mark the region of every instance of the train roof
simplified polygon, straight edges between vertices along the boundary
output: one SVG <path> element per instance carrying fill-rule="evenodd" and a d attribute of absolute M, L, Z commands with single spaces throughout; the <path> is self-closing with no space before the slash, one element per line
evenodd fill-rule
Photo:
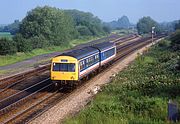
<path fill-rule="evenodd" d="M 115 46 L 115 44 L 111 42 L 101 42 L 103 43 L 95 44 L 91 47 L 93 47 L 99 49 L 101 51 L 102 51 L 111 47 Z"/>
<path fill-rule="evenodd" d="M 84 47 L 80 49 L 76 49 L 68 52 L 63 53 L 60 55 L 58 56 L 70 56 L 75 58 L 79 60 L 80 59 L 95 53 L 99 52 L 99 50 L 95 48 L 88 46 L 89 47 Z"/>

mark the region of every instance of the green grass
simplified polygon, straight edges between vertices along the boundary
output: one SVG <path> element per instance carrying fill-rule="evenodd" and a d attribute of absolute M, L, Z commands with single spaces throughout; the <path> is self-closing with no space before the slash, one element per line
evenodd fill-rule
<path fill-rule="evenodd" d="M 0 70 L 0 75 L 8 73 L 10 71 L 4 70 Z"/>
<path fill-rule="evenodd" d="M 86 36 L 88 37 L 84 37 L 81 39 L 77 39 L 73 40 L 70 42 L 70 46 L 73 47 L 77 45 L 89 42 L 103 37 L 103 36 L 98 37 L 94 37 Z"/>
<path fill-rule="evenodd" d="M 70 45 L 64 46 L 52 46 L 47 48 L 41 49 L 36 49 L 31 52 L 25 53 L 17 53 L 14 55 L 10 55 L 0 56 L 0 66 L 3 66 L 11 64 L 22 61 L 26 59 L 32 58 L 33 57 L 39 55 L 50 53 L 58 51 L 62 51 L 68 49 L 69 49 L 79 44 L 86 43 L 88 42 L 96 39 L 100 37 L 84 37 L 83 39 L 79 39 L 73 40 L 70 42 Z M 50 57 L 49 60 L 51 59 Z"/>
<path fill-rule="evenodd" d="M 61 51 L 66 49 L 70 47 L 59 47 L 53 46 L 55 47 L 52 47 L 44 49 L 36 49 L 31 52 L 25 53 L 18 53 L 14 55 L 12 55 L 0 56 L 0 66 L 8 65 L 14 63 L 30 58 L 31 58 L 38 55 L 49 53 L 56 51 Z"/>
<path fill-rule="evenodd" d="M 137 33 L 136 30 L 128 29 L 121 29 L 117 30 L 113 30 L 112 33 L 115 33 L 121 36 L 126 35 L 132 33 Z"/>
<path fill-rule="evenodd" d="M 8 32 L 0 32 L 0 38 L 7 38 L 12 39 L 12 35 Z"/>
<path fill-rule="evenodd" d="M 146 54 L 137 58 L 134 63 L 125 70 L 119 73 L 111 83 L 107 86 L 103 87 L 103 91 L 96 95 L 95 99 L 84 109 L 78 114 L 74 117 L 65 120 L 64 124 L 164 124 L 169 123 L 167 120 L 167 104 L 170 98 L 176 101 L 180 104 L 180 70 L 176 69 L 179 53 L 171 50 L 168 45 L 163 45 L 161 44 L 154 47 Z"/>

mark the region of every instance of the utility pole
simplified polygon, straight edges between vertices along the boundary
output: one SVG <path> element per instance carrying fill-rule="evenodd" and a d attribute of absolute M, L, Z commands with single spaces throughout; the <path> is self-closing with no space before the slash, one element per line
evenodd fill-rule
<path fill-rule="evenodd" d="M 152 27 L 152 33 L 151 31 L 152 37 L 152 45 L 154 41 L 154 36 L 155 30 L 154 32 L 155 27 Z"/>

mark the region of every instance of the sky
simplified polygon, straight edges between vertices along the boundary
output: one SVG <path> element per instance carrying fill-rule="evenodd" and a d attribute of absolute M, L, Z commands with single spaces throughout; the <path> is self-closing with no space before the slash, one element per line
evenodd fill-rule
<path fill-rule="evenodd" d="M 166 22 L 180 19 L 180 0 L 1 0 L 0 9 L 0 24 L 7 24 L 11 23 L 16 19 L 22 20 L 27 14 L 27 12 L 38 6 L 43 6 L 48 5 L 54 7 L 56 7 L 62 9 L 76 9 L 87 12 L 90 12 L 97 16 L 101 19 L 106 22 L 109 22 L 117 19 L 124 15 L 128 16 L 129 20 L 133 23 L 137 23 L 139 19 L 143 17 L 144 16 L 149 16 L 153 18 L 155 20 L 159 22 Z"/>

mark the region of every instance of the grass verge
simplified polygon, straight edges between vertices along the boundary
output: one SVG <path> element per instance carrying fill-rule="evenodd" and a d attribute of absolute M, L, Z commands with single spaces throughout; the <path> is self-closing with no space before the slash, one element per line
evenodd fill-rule
<path fill-rule="evenodd" d="M 64 124 L 162 124 L 169 123 L 167 120 L 167 104 L 170 98 L 176 101 L 180 105 L 180 71 L 177 67 L 179 53 L 172 50 L 169 45 L 168 41 L 161 41 L 158 45 L 154 46 L 148 53 L 137 58 L 133 64 L 132 64 L 126 69 L 118 74 L 112 82 L 108 86 L 103 87 L 103 91 L 96 95 L 94 100 L 84 109 L 78 114 L 74 117 L 65 120 Z"/>

